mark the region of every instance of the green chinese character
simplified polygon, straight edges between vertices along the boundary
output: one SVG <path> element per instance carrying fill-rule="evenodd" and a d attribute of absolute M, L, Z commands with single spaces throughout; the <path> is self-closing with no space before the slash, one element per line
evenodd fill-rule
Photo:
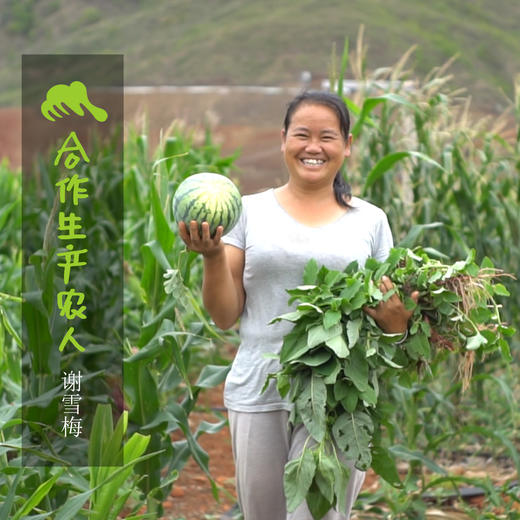
<path fill-rule="evenodd" d="M 56 254 L 59 256 L 63 256 L 65 259 L 65 263 L 58 263 L 57 265 L 64 268 L 64 283 L 68 284 L 70 277 L 70 271 L 72 267 L 79 267 L 87 264 L 87 262 L 81 262 L 79 259 L 80 254 L 88 252 L 88 249 L 77 250 L 73 250 L 73 245 L 69 244 L 65 247 L 69 250 L 67 251 Z"/>
<path fill-rule="evenodd" d="M 74 211 L 67 215 L 61 211 L 59 213 L 59 221 L 58 230 L 69 232 L 66 234 L 58 235 L 58 238 L 64 240 L 85 238 L 87 236 L 84 234 L 76 233 L 76 229 L 77 230 L 81 229 L 81 225 L 75 223 L 82 220 L 81 217 L 75 215 Z"/>
<path fill-rule="evenodd" d="M 71 177 L 67 177 L 59 181 L 55 185 L 59 187 L 60 199 L 60 203 L 64 203 L 66 198 L 66 191 L 72 191 L 73 199 L 73 205 L 77 206 L 80 199 L 88 198 L 87 189 L 80 186 L 83 183 L 88 182 L 89 178 L 80 178 L 76 173 Z"/>
<path fill-rule="evenodd" d="M 64 349 L 67 343 L 70 341 L 74 347 L 78 350 L 82 352 L 85 351 L 85 348 L 81 346 L 73 336 L 74 331 L 74 327 L 70 327 L 61 342 L 59 346 L 59 350 L 61 353 Z"/>
<path fill-rule="evenodd" d="M 60 310 L 60 316 L 66 316 L 66 318 L 70 320 L 79 317 L 82 319 L 86 319 L 84 312 L 86 310 L 86 306 L 82 305 L 84 298 L 84 293 L 76 292 L 75 289 L 71 289 L 67 291 L 62 291 L 58 293 L 57 298 L 57 303 Z M 76 309 L 72 309 L 73 302 L 73 298 L 76 298 L 76 305 L 81 306 Z"/>
<path fill-rule="evenodd" d="M 86 153 L 79 140 L 75 132 L 71 130 L 71 132 L 58 151 L 54 164 L 56 166 L 58 165 L 61 157 L 64 153 L 67 153 L 64 163 L 65 167 L 70 170 L 74 168 L 78 164 L 80 157 L 74 152 L 79 151 L 85 162 L 89 162 L 89 158 Z M 74 143 L 74 145 L 67 145 L 71 139 Z"/>

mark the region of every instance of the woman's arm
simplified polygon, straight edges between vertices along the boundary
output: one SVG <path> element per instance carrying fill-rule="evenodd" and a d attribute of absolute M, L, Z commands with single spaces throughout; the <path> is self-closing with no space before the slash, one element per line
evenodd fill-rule
<path fill-rule="evenodd" d="M 202 235 L 199 234 L 197 222 L 192 221 L 188 229 L 183 222 L 179 223 L 179 234 L 190 250 L 202 253 L 204 260 L 203 291 L 203 299 L 204 305 L 217 326 L 222 329 L 230 328 L 238 319 L 242 313 L 245 301 L 245 294 L 242 280 L 245 260 L 244 251 L 236 247 L 224 244 L 221 240 L 223 228 L 219 226 L 214 237 L 210 237 L 209 226 L 205 221 L 202 225 Z"/>
<path fill-rule="evenodd" d="M 208 257 L 204 256 L 203 299 L 204 305 L 218 327 L 222 329 L 227 329 L 234 325 L 242 313 L 245 301 L 245 296 L 242 279 L 244 266 L 244 251 L 231 245 L 225 245 L 218 254 Z"/>

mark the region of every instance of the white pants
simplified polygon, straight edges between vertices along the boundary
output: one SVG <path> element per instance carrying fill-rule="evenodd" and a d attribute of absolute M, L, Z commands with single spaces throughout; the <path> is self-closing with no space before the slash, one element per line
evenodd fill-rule
<path fill-rule="evenodd" d="M 286 461 L 299 457 L 308 434 L 302 424 L 293 429 L 288 423 L 289 412 L 283 411 L 248 413 L 229 410 L 228 414 L 231 433 L 232 447 L 236 470 L 236 481 L 238 500 L 245 520 L 313 520 L 305 501 L 292 513 L 287 513 L 283 485 L 283 475 Z M 350 516 L 350 512 L 364 481 L 365 473 L 351 467 L 351 475 L 346 491 L 347 515 L 330 510 L 323 520 L 347 520 Z"/>

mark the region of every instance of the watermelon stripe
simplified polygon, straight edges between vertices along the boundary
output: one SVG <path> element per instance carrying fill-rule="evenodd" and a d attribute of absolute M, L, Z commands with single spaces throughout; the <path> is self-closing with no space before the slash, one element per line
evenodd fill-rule
<path fill-rule="evenodd" d="M 173 202 L 173 208 L 174 214 L 176 213 L 178 208 L 181 203 L 186 203 L 197 199 L 191 199 L 190 194 L 193 194 L 200 188 L 187 186 L 185 189 L 178 189 L 175 195 Z"/>
<path fill-rule="evenodd" d="M 184 198 L 180 200 L 185 201 L 185 205 L 181 213 L 185 218 L 190 217 L 190 220 L 198 220 L 193 216 L 196 211 L 200 212 L 204 208 L 202 207 L 200 198 Z M 200 209 L 196 209 L 200 206 Z"/>

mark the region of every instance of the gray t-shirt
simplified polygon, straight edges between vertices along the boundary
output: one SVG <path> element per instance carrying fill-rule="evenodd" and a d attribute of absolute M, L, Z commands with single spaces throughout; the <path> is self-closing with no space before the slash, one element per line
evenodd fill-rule
<path fill-rule="evenodd" d="M 224 400 L 226 408 L 241 412 L 263 412 L 283 409 L 290 410 L 290 404 L 279 396 L 273 380 L 265 392 L 261 394 L 267 375 L 280 369 L 278 360 L 266 358 L 265 353 L 279 353 L 283 338 L 292 328 L 292 323 L 283 321 L 268 325 L 272 319 L 293 309 L 298 303 L 289 308 L 287 290 L 302 284 L 304 267 L 311 258 L 331 269 L 342 270 L 352 261 L 357 260 L 361 267 L 369 257 L 385 260 L 393 244 L 391 232 L 386 215 L 380 208 L 353 196 L 350 203 L 351 209 L 335 221 L 320 227 L 310 227 L 298 222 L 281 207 L 276 198 L 273 188 L 260 193 L 243 197 L 243 210 L 237 225 L 223 238 L 224 242 L 246 251 L 243 283 L 246 295 L 245 306 L 240 321 L 240 345 L 225 383 Z"/>

